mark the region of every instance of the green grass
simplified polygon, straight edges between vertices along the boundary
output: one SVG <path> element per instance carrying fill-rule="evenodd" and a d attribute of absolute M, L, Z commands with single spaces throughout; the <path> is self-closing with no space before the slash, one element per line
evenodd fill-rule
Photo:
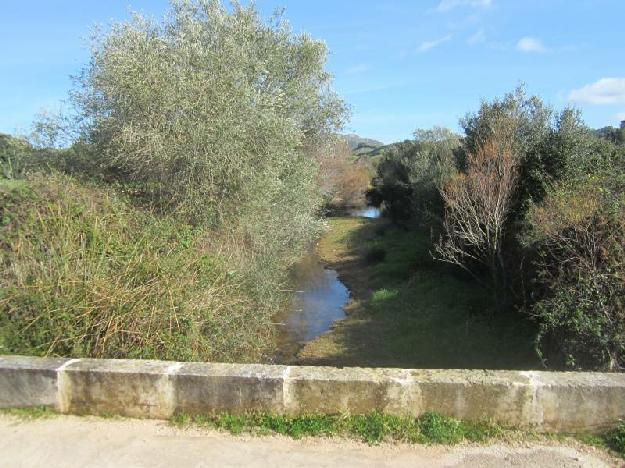
<path fill-rule="evenodd" d="M 542 367 L 534 349 L 536 329 L 524 316 L 514 312 L 493 314 L 489 293 L 445 264 L 436 261 L 430 256 L 431 242 L 428 233 L 400 228 L 389 224 L 384 220 L 366 220 L 346 217 L 329 219 L 331 230 L 322 241 L 320 251 L 322 258 L 336 269 L 360 305 L 355 314 L 338 324 L 332 332 L 306 347 L 308 363 L 343 365 L 442 368 L 536 369 Z M 375 263 L 367 262 L 365 256 L 375 248 L 387 252 L 383 259 Z"/>
<path fill-rule="evenodd" d="M 33 406 L 35 407 L 13 408 L 0 408 L 0 414 L 10 415 L 18 418 L 24 420 L 45 419 L 53 417 L 59 415 L 53 409 L 47 406 Z"/>
<path fill-rule="evenodd" d="M 622 422 L 613 429 L 600 434 L 576 434 L 575 438 L 588 445 L 597 446 L 597 447 L 610 449 L 621 457 L 625 459 L 625 422 Z"/>
<path fill-rule="evenodd" d="M 271 435 L 277 434 L 299 439 L 306 437 L 345 437 L 361 441 L 371 445 L 387 442 L 398 442 L 418 444 L 440 444 L 451 445 L 465 442 L 484 443 L 495 441 L 538 441 L 548 439 L 564 442 L 574 439 L 585 444 L 606 449 L 625 459 L 625 423 L 620 424 L 612 430 L 598 434 L 567 434 L 561 433 L 545 434 L 506 428 L 491 422 L 474 422 L 461 420 L 432 412 L 425 413 L 418 417 L 400 417 L 377 412 L 362 415 L 331 415 L 313 414 L 297 416 L 278 415 L 262 413 L 252 413 L 240 415 L 223 414 L 217 415 L 197 415 L 193 416 L 183 413 L 171 417 L 169 423 L 176 427 L 200 427 L 224 430 L 233 434 Z"/>
<path fill-rule="evenodd" d="M 371 444 L 376 444 L 386 441 L 401 441 L 413 443 L 428 443 L 451 444 L 467 441 L 480 442 L 503 436 L 514 431 L 505 430 L 496 425 L 488 423 L 471 423 L 433 413 L 427 413 L 418 418 L 399 417 L 376 412 L 364 415 L 315 415 L 291 416 L 264 414 L 231 415 L 227 414 L 211 416 L 190 416 L 186 414 L 180 414 L 170 418 L 170 423 L 177 427 L 195 426 L 222 429 L 234 434 L 248 433 L 265 435 L 270 434 L 279 434 L 298 439 L 303 437 L 336 436 L 350 437 Z"/>
<path fill-rule="evenodd" d="M 245 248 L 221 238 L 216 230 L 184 224 L 175 216 L 155 213 L 133 205 L 123 193 L 100 185 L 57 174 L 37 175 L 19 181 L 0 179 L 0 258 L 3 267 L 0 276 L 0 354 L 55 355 L 78 357 L 188 360 L 257 361 L 274 350 L 272 318 L 280 292 L 271 297 L 260 292 L 259 282 L 266 287 L 273 284 L 273 275 L 251 255 L 243 259 Z M 265 275 L 264 281 L 257 281 L 261 269 Z"/>

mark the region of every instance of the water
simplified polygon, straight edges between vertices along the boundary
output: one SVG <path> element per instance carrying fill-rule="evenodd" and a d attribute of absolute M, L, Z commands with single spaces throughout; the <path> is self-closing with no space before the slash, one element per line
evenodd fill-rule
<path fill-rule="evenodd" d="M 296 291 L 292 306 L 278 321 L 283 330 L 279 354 L 273 358 L 275 362 L 288 362 L 294 359 L 302 345 L 314 339 L 329 330 L 334 322 L 347 317 L 344 308 L 349 300 L 349 290 L 340 280 L 336 271 L 323 265 L 317 254 L 313 251 L 298 263 L 293 272 Z M 368 218 L 375 218 L 379 216 L 380 209 L 373 207 L 350 210 L 349 215 Z"/>
<path fill-rule="evenodd" d="M 343 308 L 349 300 L 349 290 L 338 278 L 338 273 L 334 269 L 324 268 L 316 254 L 310 254 L 295 268 L 296 283 L 298 288 L 291 311 L 283 322 L 285 329 L 291 340 L 299 344 L 308 342 L 330 329 L 332 323 L 345 317 L 345 312 Z"/>
<path fill-rule="evenodd" d="M 374 218 L 378 218 L 380 215 L 380 209 L 376 207 L 370 206 L 360 208 L 356 208 L 349 210 L 349 215 L 355 217 Z"/>

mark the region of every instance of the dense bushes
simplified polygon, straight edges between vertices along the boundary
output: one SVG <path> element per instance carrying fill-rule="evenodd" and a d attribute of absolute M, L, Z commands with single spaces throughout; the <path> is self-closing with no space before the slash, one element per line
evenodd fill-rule
<path fill-rule="evenodd" d="M 395 222 L 405 222 L 415 218 L 422 223 L 430 222 L 432 216 L 437 216 L 442 205 L 437 185 L 445 182 L 452 172 L 455 152 L 459 146 L 459 137 L 447 129 L 437 127 L 430 130 L 416 130 L 415 139 L 392 145 L 387 151 L 378 166 L 376 179 L 373 187 L 368 193 L 369 201 L 376 206 L 384 205 L 384 213 Z"/>
<path fill-rule="evenodd" d="M 447 157 L 422 156 L 419 140 L 398 145 L 379 165 L 377 186 L 372 194 L 387 208 L 394 220 L 423 217 L 418 204 L 428 206 L 436 258 L 459 265 L 494 293 L 493 308 L 499 313 L 516 309 L 529 313 L 538 322 L 537 348 L 547 366 L 556 368 L 622 370 L 624 365 L 625 339 L 625 229 L 625 151 L 611 132 L 604 138 L 586 127 L 577 111 L 569 109 L 556 113 L 536 97 L 530 97 L 520 88 L 500 99 L 483 102 L 476 113 L 468 114 L 461 122 L 465 137 L 444 149 Z M 440 166 L 422 161 L 450 161 L 444 171 L 423 169 Z"/>
<path fill-rule="evenodd" d="M 65 176 L 35 176 L 28 181 L 0 181 L 0 195 L 2 202 L 2 274 L 0 278 L 0 344 L 3 352 L 71 356 L 233 360 L 259 357 L 270 345 L 271 333 L 266 324 L 272 312 L 271 304 L 263 304 L 251 294 L 244 274 L 233 259 L 221 254 L 215 246 L 214 233 L 187 225 L 170 216 L 158 216 L 133 208 L 120 196 L 106 189 L 80 184 Z"/>
<path fill-rule="evenodd" d="M 625 178 L 622 172 L 616 175 L 594 175 L 566 182 L 553 189 L 542 204 L 532 207 L 528 217 L 530 229 L 526 237 L 531 246 L 537 253 L 537 279 L 534 293 L 538 299 L 530 309 L 541 325 L 538 342 L 543 355 L 549 365 L 576 369 L 591 368 L 618 370 L 625 368 Z"/>

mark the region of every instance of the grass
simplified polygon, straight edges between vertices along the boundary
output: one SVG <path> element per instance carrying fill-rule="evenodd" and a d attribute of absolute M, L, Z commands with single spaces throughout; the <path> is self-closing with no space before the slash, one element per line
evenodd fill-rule
<path fill-rule="evenodd" d="M 539 369 L 540 363 L 534 349 L 535 327 L 522 316 L 515 313 L 492 315 L 488 294 L 473 282 L 458 275 L 445 265 L 433 260 L 430 255 L 431 242 L 427 233 L 395 227 L 382 220 L 343 217 L 330 219 L 331 231 L 320 241 L 319 254 L 330 267 L 337 270 L 341 279 L 351 291 L 354 302 L 348 306 L 348 318 L 336 324 L 332 331 L 309 343 L 300 354 L 300 363 L 310 364 L 440 368 Z M 378 262 L 367 261 L 367 254 L 373 251 L 386 252 Z"/>
<path fill-rule="evenodd" d="M 177 414 L 168 419 L 171 425 L 179 428 L 192 427 L 200 427 L 224 430 L 234 435 L 244 434 L 265 435 L 279 434 L 296 439 L 307 437 L 348 437 L 373 445 L 385 442 L 400 442 L 420 444 L 443 444 L 450 445 L 464 442 L 483 443 L 495 440 L 504 441 L 533 440 L 544 438 L 565 442 L 568 438 L 573 438 L 584 444 L 610 450 L 625 460 L 625 421 L 621 423 L 611 430 L 598 434 L 548 434 L 540 435 L 536 433 L 506 428 L 491 422 L 470 422 L 432 412 L 425 413 L 417 418 L 395 416 L 377 412 L 362 415 L 334 415 L 312 414 L 297 416 L 289 416 L 264 413 L 204 415 Z M 25 421 L 51 418 L 60 415 L 47 405 L 22 408 L 1 408 L 0 414 L 12 416 Z M 104 413 L 97 416 L 103 418 L 115 418 L 115 415 Z"/>
<path fill-rule="evenodd" d="M 576 434 L 575 438 L 585 444 L 611 450 L 617 454 L 622 458 L 625 459 L 625 422 L 622 422 L 611 430 L 598 434 Z"/>
<path fill-rule="evenodd" d="M 13 408 L 0 408 L 0 414 L 10 415 L 18 418 L 22 420 L 26 420 L 45 419 L 53 417 L 59 415 L 51 407 L 45 406 L 33 406 L 35 407 Z"/>
<path fill-rule="evenodd" d="M 187 360 L 257 361 L 274 349 L 272 319 L 276 305 L 255 292 L 260 266 L 252 255 L 245 257 L 245 250 L 222 239 L 215 230 L 187 225 L 172 215 L 158 214 L 133 206 L 123 194 L 109 188 L 56 174 L 36 175 L 26 180 L 0 180 L 0 354 L 56 355 L 77 357 Z M 271 275 L 266 267 L 264 285 L 270 284 Z"/>
<path fill-rule="evenodd" d="M 536 440 L 542 437 L 562 442 L 572 437 L 582 443 L 604 449 L 608 449 L 625 459 L 625 421 L 612 430 L 599 434 L 539 434 L 502 427 L 490 422 L 475 422 L 465 421 L 431 412 L 415 418 L 394 416 L 378 412 L 363 415 L 331 415 L 313 414 L 297 416 L 278 415 L 265 413 L 202 415 L 177 414 L 168 419 L 171 425 L 180 428 L 193 426 L 224 430 L 235 435 L 246 433 L 256 435 L 266 435 L 277 434 L 299 439 L 306 437 L 349 437 L 372 445 L 384 442 L 400 442 L 422 444 L 445 444 L 450 445 L 465 442 L 483 443 L 495 440 L 505 441 L 518 440 Z M 24 421 L 52 418 L 59 415 L 53 408 L 46 406 L 35 406 L 22 408 L 1 408 L 0 414 L 12 416 Z M 114 414 L 98 414 L 102 418 L 116 418 Z"/>
<path fill-rule="evenodd" d="M 489 423 L 475 423 L 462 421 L 435 413 L 427 413 L 417 418 L 401 417 L 375 412 L 364 415 L 315 415 L 291 416 L 264 414 L 231 415 L 227 414 L 211 416 L 179 414 L 170 419 L 170 423 L 176 427 L 199 426 L 225 430 L 233 434 L 249 433 L 262 435 L 278 434 L 298 439 L 304 437 L 337 436 L 349 437 L 371 444 L 376 444 L 386 441 L 399 441 L 425 444 L 430 443 L 453 444 L 465 441 L 482 442 L 514 432 Z"/>
<path fill-rule="evenodd" d="M 465 442 L 478 443 L 485 443 L 493 441 L 531 441 L 551 439 L 563 442 L 574 439 L 585 444 L 610 450 L 625 459 L 625 423 L 621 423 L 615 429 L 599 434 L 538 434 L 534 432 L 517 430 L 500 426 L 491 422 L 473 422 L 461 420 L 432 412 L 426 413 L 418 417 L 400 417 L 377 412 L 363 415 L 329 415 L 313 414 L 298 416 L 291 416 L 256 413 L 237 415 L 228 414 L 212 415 L 198 415 L 178 414 L 169 419 L 170 424 L 178 428 L 191 427 L 199 427 L 223 430 L 235 435 L 243 434 L 264 435 L 278 434 L 296 439 L 307 437 L 345 437 L 361 441 L 371 445 L 387 442 L 399 442 L 419 444 L 440 444 L 451 445 Z"/>

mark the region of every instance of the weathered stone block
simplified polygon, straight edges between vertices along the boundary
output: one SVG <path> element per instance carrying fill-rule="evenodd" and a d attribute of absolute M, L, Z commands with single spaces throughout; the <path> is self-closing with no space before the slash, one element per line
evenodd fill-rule
<path fill-rule="evenodd" d="M 61 408 L 63 412 L 81 414 L 113 414 L 133 417 L 168 418 L 173 413 L 173 389 L 171 374 L 181 364 L 169 362 L 146 360 L 113 360 L 84 359 L 69 364 L 60 372 L 59 385 Z"/>
<path fill-rule="evenodd" d="M 285 379 L 285 410 L 291 414 L 312 413 L 341 413 L 362 414 L 376 410 L 396 414 L 415 414 L 420 410 L 420 389 L 409 380 L 407 372 L 399 369 L 334 368 L 330 367 L 291 367 Z"/>
<path fill-rule="evenodd" d="M 533 393 L 529 379 L 516 372 L 507 371 L 461 370 L 412 370 L 411 375 L 421 388 L 422 402 L 422 408 L 426 411 L 432 411 L 451 416 L 475 421 L 488 420 L 493 420 L 503 424 L 524 427 L 529 425 Z"/>
<path fill-rule="evenodd" d="M 606 373 L 574 372 L 562 373 L 538 372 L 528 373 L 532 378 L 536 390 L 535 403 L 535 419 L 542 430 L 551 431 L 596 431 L 613 426 L 616 421 L 625 419 L 625 374 L 619 373 L 610 374 Z"/>
<path fill-rule="evenodd" d="M 67 359 L 57 358 L 42 358 L 19 356 L 0 356 L 0 407 L 24 407 L 45 405 L 57 407 L 57 369 L 67 362 Z"/>
<path fill-rule="evenodd" d="M 236 413 L 259 411 L 279 413 L 283 412 L 283 377 L 287 369 L 287 366 L 273 366 L 254 364 L 224 364 L 188 363 L 182 365 L 174 377 L 175 383 L 175 411 L 193 414 L 214 414 L 223 412 Z"/>

